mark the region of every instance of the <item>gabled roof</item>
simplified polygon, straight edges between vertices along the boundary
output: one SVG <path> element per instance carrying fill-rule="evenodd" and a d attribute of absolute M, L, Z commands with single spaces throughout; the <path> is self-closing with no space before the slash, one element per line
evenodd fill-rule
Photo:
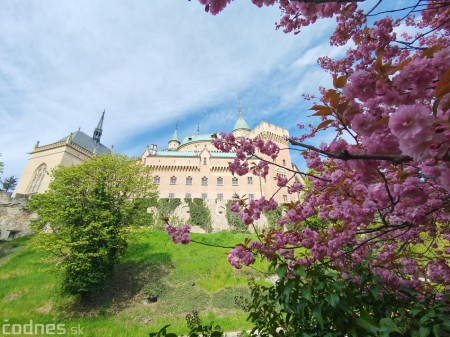
<path fill-rule="evenodd" d="M 100 154 L 109 153 L 112 151 L 104 145 L 95 141 L 94 139 L 83 132 L 79 130 L 71 134 L 72 140 L 72 142 L 76 144 L 93 153 Z M 63 141 L 67 139 L 67 137 L 66 137 L 58 141 Z"/>

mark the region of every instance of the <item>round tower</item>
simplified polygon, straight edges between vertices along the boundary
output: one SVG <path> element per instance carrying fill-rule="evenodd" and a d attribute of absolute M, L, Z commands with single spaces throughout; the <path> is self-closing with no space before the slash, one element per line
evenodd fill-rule
<path fill-rule="evenodd" d="M 168 148 L 170 151 L 174 151 L 177 150 L 180 145 L 180 142 L 178 138 L 178 134 L 177 129 L 176 129 L 173 134 L 172 138 L 169 140 L 168 144 Z"/>

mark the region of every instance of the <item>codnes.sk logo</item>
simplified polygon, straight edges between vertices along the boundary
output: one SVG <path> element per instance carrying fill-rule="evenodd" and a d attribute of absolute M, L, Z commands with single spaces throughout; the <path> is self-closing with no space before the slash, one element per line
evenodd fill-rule
<path fill-rule="evenodd" d="M 31 320 L 26 323 L 13 323 L 8 319 L 3 319 L 1 329 L 2 336 L 9 336 L 7 335 L 16 336 L 28 336 L 64 335 L 84 335 L 83 328 L 79 324 L 76 326 L 68 326 L 63 323 L 38 323 Z"/>

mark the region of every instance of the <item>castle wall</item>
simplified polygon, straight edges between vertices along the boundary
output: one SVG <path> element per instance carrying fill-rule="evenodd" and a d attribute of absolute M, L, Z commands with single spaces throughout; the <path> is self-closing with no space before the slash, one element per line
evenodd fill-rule
<path fill-rule="evenodd" d="M 21 236 L 32 234 L 29 225 L 34 216 L 27 210 L 28 200 L 27 196 L 17 195 L 13 198 L 11 193 L 9 192 L 0 191 L 0 240 L 9 240 Z"/>

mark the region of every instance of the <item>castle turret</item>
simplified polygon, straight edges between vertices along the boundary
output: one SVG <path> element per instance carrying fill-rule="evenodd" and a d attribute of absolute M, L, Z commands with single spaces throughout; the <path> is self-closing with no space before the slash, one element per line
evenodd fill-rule
<path fill-rule="evenodd" d="M 239 102 L 238 109 L 238 118 L 236 122 L 232 131 L 235 137 L 243 137 L 247 136 L 250 131 L 251 131 L 247 123 L 243 117 L 241 104 Z"/>
<path fill-rule="evenodd" d="M 177 129 L 176 129 L 173 134 L 171 139 L 170 139 L 168 143 L 169 149 L 170 150 L 172 151 L 177 150 L 177 149 L 180 145 L 181 144 L 178 138 L 178 134 Z"/>

